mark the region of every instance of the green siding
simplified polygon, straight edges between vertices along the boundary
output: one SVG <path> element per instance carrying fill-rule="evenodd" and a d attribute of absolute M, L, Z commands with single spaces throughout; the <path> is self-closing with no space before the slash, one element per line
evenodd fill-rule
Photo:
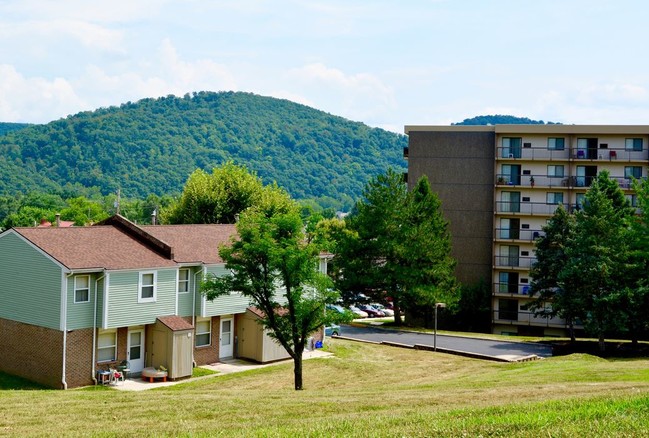
<path fill-rule="evenodd" d="M 197 282 L 201 282 L 201 276 L 199 273 L 203 270 L 199 267 L 190 269 L 190 278 L 189 293 L 184 293 L 178 294 L 178 316 L 192 316 L 192 307 L 193 299 L 192 301 L 193 294 L 197 294 L 197 300 L 200 300 L 200 295 L 199 288 Z"/>
<path fill-rule="evenodd" d="M 212 301 L 205 301 L 205 312 L 204 316 L 215 316 L 239 313 L 244 313 L 250 304 L 249 298 L 247 298 L 237 293 L 232 293 L 234 294 L 219 297 Z M 207 273 L 219 276 L 225 275 L 229 271 L 223 266 L 214 266 L 206 268 Z M 204 298 L 199 294 L 197 302 L 197 314 L 200 314 L 200 304 Z"/>
<path fill-rule="evenodd" d="M 10 232 L 0 237 L 0 278 L 3 282 L 0 286 L 0 317 L 11 320 L 60 330 L 62 268 L 49 258 L 16 235 Z"/>
<path fill-rule="evenodd" d="M 95 284 L 97 279 L 101 277 L 101 274 L 91 274 L 90 279 L 89 302 L 83 303 L 74 303 L 74 279 L 76 275 L 68 278 L 67 299 L 67 328 L 70 330 L 94 327 L 93 326 L 93 307 L 95 300 Z M 99 321 L 101 310 L 101 305 L 97 312 L 97 317 Z M 99 288 L 101 288 L 102 279 L 99 283 Z M 99 303 L 102 302 L 98 299 Z"/>
<path fill-rule="evenodd" d="M 138 291 L 139 272 L 135 271 L 110 273 L 108 296 L 108 315 L 106 328 L 113 328 L 154 323 L 158 316 L 173 315 L 175 310 L 176 296 L 176 278 L 177 269 L 157 269 L 157 297 L 155 302 L 143 303 L 138 303 Z"/>

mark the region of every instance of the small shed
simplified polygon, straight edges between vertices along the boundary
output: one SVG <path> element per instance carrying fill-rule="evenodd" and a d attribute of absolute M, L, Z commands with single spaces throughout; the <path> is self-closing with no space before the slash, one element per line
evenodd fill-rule
<path fill-rule="evenodd" d="M 151 340 L 149 351 L 151 351 L 151 366 L 156 368 L 163 366 L 167 369 L 169 379 L 175 379 L 192 376 L 193 344 L 193 337 L 194 329 L 193 325 L 177 315 L 170 316 L 158 317 L 153 327 L 153 336 L 149 337 Z"/>
<path fill-rule="evenodd" d="M 283 346 L 282 346 L 269 336 L 267 332 L 259 322 L 259 318 L 263 317 L 263 313 L 258 309 L 254 307 L 249 307 L 245 313 L 239 317 L 237 334 L 238 340 L 238 357 L 250 359 L 260 363 L 271 362 L 290 358 L 290 356 Z"/>

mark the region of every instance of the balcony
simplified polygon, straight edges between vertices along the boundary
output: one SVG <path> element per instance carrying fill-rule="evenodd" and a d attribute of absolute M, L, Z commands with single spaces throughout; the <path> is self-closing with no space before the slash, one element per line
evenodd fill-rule
<path fill-rule="evenodd" d="M 571 154 L 571 159 L 578 161 L 597 161 L 640 162 L 646 162 L 649 158 L 648 150 L 631 150 L 623 148 L 601 148 L 599 149 L 581 149 L 573 150 Z"/>
<path fill-rule="evenodd" d="M 403 157 L 404 159 L 408 159 L 409 155 L 409 147 L 404 147 L 403 150 Z"/>
<path fill-rule="evenodd" d="M 519 296 L 525 297 L 529 296 L 530 290 L 530 284 L 504 283 L 498 283 L 494 283 L 493 295 L 498 296 L 515 297 Z"/>
<path fill-rule="evenodd" d="M 568 149 L 549 149 L 546 147 L 524 147 L 520 148 L 504 147 L 498 147 L 496 153 L 497 160 L 541 160 L 545 161 L 560 160 L 567 160 L 571 157 Z"/>
<path fill-rule="evenodd" d="M 541 316 L 535 316 L 533 312 L 528 311 L 492 310 L 493 313 L 492 318 L 492 323 L 497 324 L 525 325 L 534 326 L 539 326 L 559 328 L 563 328 L 567 327 L 565 321 L 561 318 L 557 317 L 549 318 L 545 318 Z"/>
<path fill-rule="evenodd" d="M 496 213 L 518 214 L 529 215 L 553 215 L 558 207 L 559 205 L 563 205 L 565 209 L 569 209 L 569 204 L 550 204 L 543 202 L 532 202 L 510 201 L 496 201 Z"/>
<path fill-rule="evenodd" d="M 496 232 L 495 235 L 497 240 L 518 240 L 528 242 L 532 242 L 545 234 L 542 230 L 522 229 L 496 228 Z"/>
<path fill-rule="evenodd" d="M 529 269 L 536 261 L 536 257 L 526 256 L 496 255 L 498 256 L 494 256 L 494 266 L 498 268 L 516 268 Z"/>

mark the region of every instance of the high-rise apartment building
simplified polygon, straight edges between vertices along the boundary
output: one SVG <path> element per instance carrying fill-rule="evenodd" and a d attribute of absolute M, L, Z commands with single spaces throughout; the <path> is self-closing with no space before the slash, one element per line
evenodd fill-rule
<path fill-rule="evenodd" d="M 456 273 L 461 283 L 470 284 L 484 279 L 492 285 L 492 328 L 494 333 L 526 335 L 565 335 L 565 322 L 558 318 L 536 317 L 524 307 L 529 301 L 530 267 L 535 261 L 534 240 L 543 234 L 542 228 L 561 204 L 570 212 L 580 208 L 587 190 L 598 173 L 605 170 L 617 181 L 633 205 L 636 199 L 631 186 L 632 178 L 646 177 L 649 160 L 649 125 L 496 125 L 492 126 L 406 126 L 405 131 L 409 138 L 409 146 L 403 153 L 408 159 L 408 180 L 411 187 L 422 174 L 427 176 L 433 189 L 440 197 L 445 216 L 450 222 L 454 256 L 458 262 Z"/>

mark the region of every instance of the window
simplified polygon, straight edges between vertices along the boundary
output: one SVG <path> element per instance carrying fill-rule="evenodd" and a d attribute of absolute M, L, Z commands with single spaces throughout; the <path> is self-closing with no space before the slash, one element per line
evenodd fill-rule
<path fill-rule="evenodd" d="M 74 303 L 84 303 L 89 302 L 89 294 L 90 276 L 86 275 L 81 276 L 76 276 L 74 279 Z"/>
<path fill-rule="evenodd" d="M 116 360 L 117 340 L 117 334 L 115 330 L 108 331 L 104 331 L 100 330 L 98 335 L 97 344 L 97 362 L 107 362 Z"/>
<path fill-rule="evenodd" d="M 626 139 L 625 140 L 625 149 L 627 150 L 638 151 L 642 151 L 643 149 L 643 139 L 641 138 L 628 138 Z"/>
<path fill-rule="evenodd" d="M 499 319 L 510 320 L 514 321 L 518 320 L 518 301 L 509 299 L 498 299 L 499 316 L 498 320 Z"/>
<path fill-rule="evenodd" d="M 640 166 L 625 166 L 624 170 L 624 174 L 625 178 L 629 179 L 634 178 L 641 178 L 642 176 L 642 167 Z"/>
<path fill-rule="evenodd" d="M 207 319 L 203 320 L 197 320 L 195 328 L 195 343 L 196 347 L 207 346 L 211 345 L 211 319 Z"/>
<path fill-rule="evenodd" d="M 180 269 L 178 273 L 178 292 L 181 293 L 185 293 L 189 292 L 189 269 Z"/>
<path fill-rule="evenodd" d="M 139 291 L 138 302 L 154 302 L 156 299 L 156 272 L 141 272 L 139 278 Z"/>
<path fill-rule="evenodd" d="M 564 150 L 565 144 L 565 139 L 563 138 L 548 138 L 548 149 L 551 150 Z"/>
<path fill-rule="evenodd" d="M 564 166 L 562 165 L 548 165 L 547 168 L 547 176 L 550 177 L 560 177 L 560 178 L 564 177 Z"/>
<path fill-rule="evenodd" d="M 514 138 L 504 137 L 502 140 L 502 158 L 521 158 L 521 152 L 522 138 Z"/>
<path fill-rule="evenodd" d="M 561 192 L 548 192 L 547 195 L 546 200 L 547 198 L 547 204 L 562 204 L 563 202 L 563 193 Z"/>
<path fill-rule="evenodd" d="M 633 194 L 629 195 L 625 195 L 625 196 L 629 203 L 632 207 L 637 207 L 637 196 L 636 194 Z"/>

